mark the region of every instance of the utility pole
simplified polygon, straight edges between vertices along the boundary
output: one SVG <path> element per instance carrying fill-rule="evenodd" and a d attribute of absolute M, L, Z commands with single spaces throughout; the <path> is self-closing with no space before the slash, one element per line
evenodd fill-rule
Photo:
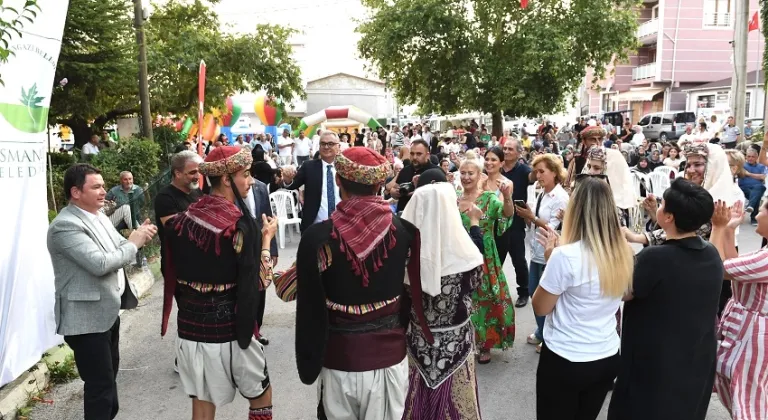
<path fill-rule="evenodd" d="M 746 111 L 747 58 L 748 44 L 748 38 L 749 4 L 748 0 L 737 0 L 735 3 L 735 11 L 734 34 L 733 44 L 734 50 L 734 74 L 732 80 L 731 113 L 734 117 L 736 126 L 740 131 L 743 130 Z"/>
<path fill-rule="evenodd" d="M 145 19 L 141 0 L 133 0 L 135 18 L 134 23 L 139 51 L 138 61 L 139 71 L 139 92 L 141 107 L 141 136 L 153 140 L 152 122 L 149 97 L 147 61 L 146 46 L 143 27 Z"/>

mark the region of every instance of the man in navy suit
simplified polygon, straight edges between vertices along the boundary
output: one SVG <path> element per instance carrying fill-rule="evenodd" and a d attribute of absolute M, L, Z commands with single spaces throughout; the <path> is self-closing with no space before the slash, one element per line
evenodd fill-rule
<path fill-rule="evenodd" d="M 249 212 L 259 229 L 258 235 L 261 235 L 262 221 L 262 214 L 266 214 L 269 218 L 273 216 L 267 185 L 260 181 L 254 179 L 254 183 L 245 200 L 244 200 Z M 266 301 L 266 290 L 261 291 L 260 304 L 257 313 L 257 322 L 261 330 Z M 273 267 L 277 267 L 278 257 L 278 250 L 276 238 L 272 238 L 270 245 L 270 250 Z M 268 345 L 269 341 L 265 336 L 260 334 L 259 341 L 264 345 Z"/>
<path fill-rule="evenodd" d="M 335 158 L 339 151 L 339 139 L 335 132 L 325 131 L 320 134 L 319 149 L 320 158 L 305 162 L 298 171 L 288 168 L 283 170 L 283 183 L 282 187 L 291 190 L 297 190 L 304 185 L 304 199 L 302 221 L 300 227 L 302 233 L 311 225 L 328 219 L 341 200 L 340 193 L 335 181 L 336 171 L 334 165 Z"/>

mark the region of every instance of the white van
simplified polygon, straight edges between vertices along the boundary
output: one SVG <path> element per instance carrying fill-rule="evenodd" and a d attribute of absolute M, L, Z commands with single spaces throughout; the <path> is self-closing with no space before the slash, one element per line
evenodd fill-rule
<path fill-rule="evenodd" d="M 641 127 L 646 138 L 658 140 L 662 142 L 679 138 L 685 131 L 687 124 L 696 125 L 696 116 L 694 112 L 678 111 L 669 111 L 667 112 L 657 112 L 644 115 L 637 124 Z"/>

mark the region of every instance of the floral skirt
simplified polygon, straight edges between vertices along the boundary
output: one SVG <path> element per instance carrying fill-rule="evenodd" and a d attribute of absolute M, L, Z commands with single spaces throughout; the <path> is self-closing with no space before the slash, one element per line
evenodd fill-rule
<path fill-rule="evenodd" d="M 422 377 L 413 359 L 409 356 L 409 386 L 403 420 L 477 420 L 481 419 L 478 399 L 474 357 L 470 355 L 464 364 L 456 370 L 450 378 L 434 389 L 428 387 Z"/>

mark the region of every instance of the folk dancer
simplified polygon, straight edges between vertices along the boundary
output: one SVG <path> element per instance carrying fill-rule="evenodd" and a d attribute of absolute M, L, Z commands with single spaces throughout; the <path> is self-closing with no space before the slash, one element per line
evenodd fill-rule
<path fill-rule="evenodd" d="M 359 419 L 400 420 L 403 416 L 408 380 L 405 328 L 410 307 L 403 283 L 409 251 L 411 255 L 410 275 L 414 296 L 421 296 L 418 263 L 419 259 L 418 230 L 411 224 L 393 215 L 389 206 L 378 193 L 392 168 L 380 154 L 364 147 L 353 147 L 342 152 L 335 159 L 336 178 L 342 199 L 328 219 L 308 227 L 302 236 L 297 255 L 296 361 L 300 378 L 304 384 L 318 383 L 318 419 Z M 416 299 L 414 307 L 422 325 L 426 325 L 420 299 Z M 286 288 L 276 284 L 278 294 Z M 424 334 L 433 342 L 428 330 Z"/>
<path fill-rule="evenodd" d="M 246 207 L 243 201 L 254 182 L 249 173 L 252 161 L 249 149 L 223 146 L 211 152 L 198 169 L 205 177 L 204 191 L 209 193 L 166 222 L 166 254 L 164 302 L 161 335 L 165 334 L 174 296 L 178 305 L 176 354 L 181 382 L 185 393 L 193 399 L 193 419 L 214 419 L 216 408 L 233 401 L 237 389 L 250 403 L 249 420 L 272 420 L 272 390 L 262 344 L 258 340 L 257 309 L 259 305 L 259 292 L 268 286 L 272 270 L 269 245 L 276 229 L 276 220 L 263 215 L 261 234 L 251 216 L 242 212 Z"/>

